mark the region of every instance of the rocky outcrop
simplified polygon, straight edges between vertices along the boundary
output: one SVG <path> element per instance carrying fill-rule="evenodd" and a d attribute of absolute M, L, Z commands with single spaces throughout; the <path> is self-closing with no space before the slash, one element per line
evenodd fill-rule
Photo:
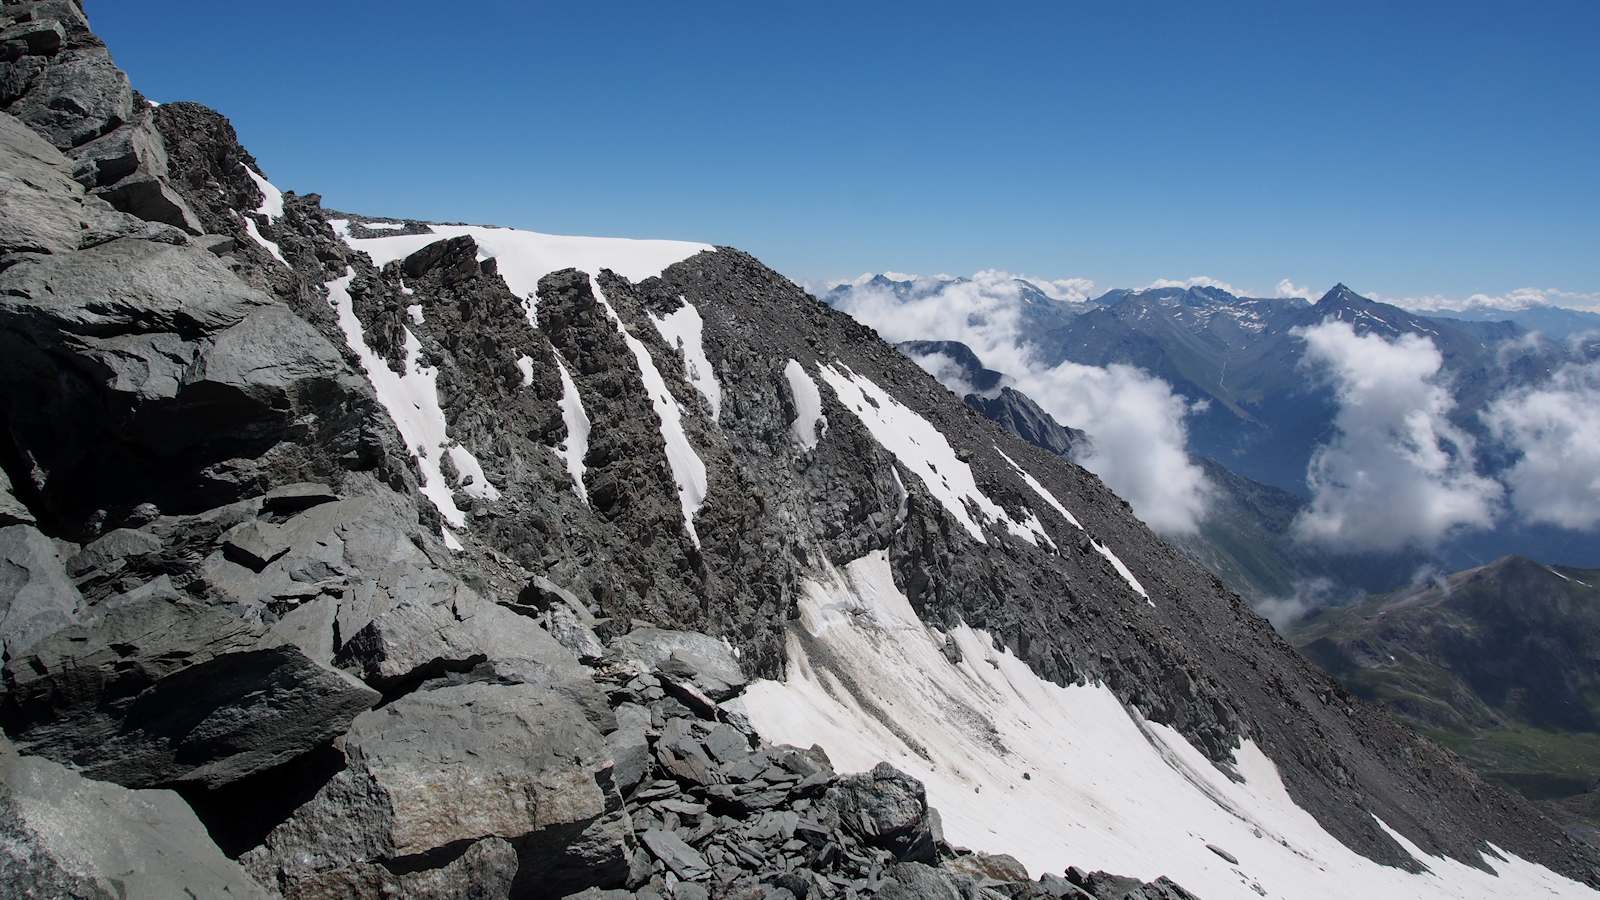
<path fill-rule="evenodd" d="M 154 898 L 192 897 L 264 899 L 271 896 L 213 845 L 195 814 L 177 794 L 163 790 L 133 790 L 85 778 L 61 765 L 39 757 L 19 757 L 0 737 L 0 879 L 11 896 L 41 898 Z"/>

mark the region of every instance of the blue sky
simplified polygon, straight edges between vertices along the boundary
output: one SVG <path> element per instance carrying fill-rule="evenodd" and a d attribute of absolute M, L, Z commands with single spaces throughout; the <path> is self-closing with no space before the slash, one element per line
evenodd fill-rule
<path fill-rule="evenodd" d="M 1283 277 L 1320 290 L 1337 280 L 1390 297 L 1504 292 L 1527 286 L 1600 293 L 1600 4 L 1234 3 L 1211 10 L 1194 3 L 837 3 L 347 2 L 97 2 L 89 14 L 136 85 L 155 100 L 197 99 L 226 113 L 274 182 L 284 189 L 320 192 L 328 206 L 378 214 L 505 224 L 558 232 L 697 239 L 740 246 L 802 281 L 879 270 L 965 272 L 992 267 L 1051 278 L 1090 277 L 1102 288 L 1204 274 L 1265 294 Z"/>

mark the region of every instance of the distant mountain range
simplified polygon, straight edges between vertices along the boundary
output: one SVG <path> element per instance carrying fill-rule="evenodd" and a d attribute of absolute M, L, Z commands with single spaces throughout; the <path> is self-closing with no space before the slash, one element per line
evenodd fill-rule
<path fill-rule="evenodd" d="M 1493 399 L 1517 387 L 1537 384 L 1565 364 L 1600 360 L 1600 339 L 1578 339 L 1589 328 L 1600 334 L 1600 315 L 1551 307 L 1509 311 L 1485 309 L 1425 315 L 1364 297 L 1339 284 L 1318 300 L 1241 297 L 1211 286 L 1116 290 L 1077 303 L 1055 299 L 1035 282 L 1015 280 L 1018 336 L 1038 366 L 1131 364 L 1165 381 L 1195 408 L 1187 420 L 1188 448 L 1221 490 L 1211 517 L 1232 521 L 1203 523 L 1200 539 L 1177 538 L 1243 592 L 1257 596 L 1283 596 L 1287 587 L 1319 572 L 1363 590 L 1386 590 L 1403 583 L 1423 561 L 1450 571 L 1513 552 L 1584 565 L 1600 565 L 1600 541 L 1593 536 L 1506 517 L 1493 528 L 1453 536 L 1429 553 L 1400 550 L 1379 560 L 1372 553 L 1308 563 L 1284 530 L 1308 495 L 1307 470 L 1315 450 L 1332 436 L 1339 403 L 1333 387 L 1307 364 L 1303 330 L 1330 321 L 1348 322 L 1356 335 L 1379 335 L 1390 341 L 1411 334 L 1431 341 L 1443 358 L 1442 373 L 1454 401 L 1449 421 L 1476 442 L 1479 467 L 1492 476 L 1512 461 L 1496 451 L 1480 415 Z M 844 308 L 867 290 L 908 302 L 963 284 L 963 279 L 892 280 L 881 275 L 837 285 L 824 298 Z M 961 335 L 974 321 L 933 325 L 923 337 L 933 342 Z M 1094 432 L 1087 422 L 1060 423 Z M 1249 543 L 1227 550 L 1250 534 Z"/>
<path fill-rule="evenodd" d="M 1557 817 L 1592 831 L 1600 824 L 1600 698 L 1600 571 L 1548 566 L 1519 556 L 1508 558 L 1340 608 L 1320 610 L 1291 626 L 1290 635 L 1302 651 L 1360 697 L 1380 702 L 1468 760 L 1488 776 L 1550 805 Z"/>

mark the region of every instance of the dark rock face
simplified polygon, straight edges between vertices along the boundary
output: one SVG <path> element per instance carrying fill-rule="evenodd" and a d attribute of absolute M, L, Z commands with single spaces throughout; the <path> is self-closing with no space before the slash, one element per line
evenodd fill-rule
<path fill-rule="evenodd" d="M 85 778 L 63 766 L 38 757 L 19 757 L 0 737 L 0 879 L 11 896 L 49 898 L 124 898 L 195 897 L 265 898 L 271 896 L 217 849 L 192 811 L 177 794 L 162 790 L 134 790 Z"/>
<path fill-rule="evenodd" d="M 1245 733 L 1276 755 L 1297 798 L 1354 847 L 1382 860 L 1405 858 L 1370 822 L 1374 811 L 1426 847 L 1468 856 L 1479 837 L 1575 872 L 1584 864 L 1521 807 L 1470 800 L 1455 764 L 1364 708 L 1326 707 L 1329 688 L 1216 584 L 1156 539 L 1093 477 L 990 426 L 872 334 L 739 251 L 702 252 L 636 284 L 610 271 L 555 270 L 520 297 L 472 239 L 442 238 L 380 268 L 342 241 L 316 196 L 272 192 L 224 119 L 193 104 L 126 108 L 74 3 L 6 4 L 0 155 L 6 217 L 0 231 L 0 471 L 0 551 L 17 564 L 16 593 L 0 613 L 5 649 L 0 724 L 28 759 L 128 785 L 173 785 L 262 890 L 288 897 L 603 897 L 1066 896 L 1055 881 L 1027 882 L 1001 858 L 976 858 L 944 843 L 920 783 L 888 768 L 841 778 L 820 749 L 767 746 L 723 704 L 755 677 L 780 675 L 795 593 L 806 574 L 882 549 L 924 620 L 985 628 L 1047 679 L 1106 681 L 1125 702 L 1222 761 Z M 1142 602 L 1099 554 L 1052 521 L 1052 553 L 992 529 L 978 542 L 829 390 L 820 397 L 829 428 L 815 447 L 798 447 L 790 430 L 802 403 L 784 368 L 847 365 L 937 427 L 998 505 L 1020 512 L 1028 492 L 994 447 L 1029 467 L 1143 578 L 1159 610 Z M 366 369 L 432 377 L 447 443 L 409 446 L 375 395 Z M 718 415 L 690 383 L 687 357 L 654 324 L 688 302 L 704 321 L 704 351 L 723 388 Z M 680 428 L 707 473 L 705 498 L 687 523 L 658 409 L 664 391 L 682 412 Z M 559 449 L 570 439 L 563 368 L 592 424 L 578 485 Z M 59 82 L 80 57 L 111 105 L 78 102 Z M 1428 810 L 1399 789 L 1419 767 L 1434 774 Z M 184 885 L 126 883 L 123 896 L 174 896 Z M 438 453 L 448 505 L 435 489 L 416 457 Z M 3 834 L 30 834 L 27 815 L 0 808 Z M 73 877 L 105 882 L 120 862 L 101 858 Z M 252 891 L 194 877 L 203 897 Z M 458 450 L 481 465 L 483 482 L 468 481 Z M 333 309 L 332 280 L 348 285 L 349 305 Z M 634 351 L 642 347 L 662 378 L 647 377 Z"/>

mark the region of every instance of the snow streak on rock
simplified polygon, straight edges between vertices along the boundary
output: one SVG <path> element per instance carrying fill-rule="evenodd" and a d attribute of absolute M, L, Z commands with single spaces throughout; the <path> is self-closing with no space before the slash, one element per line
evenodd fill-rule
<path fill-rule="evenodd" d="M 822 412 L 821 396 L 815 382 L 800 363 L 790 358 L 785 367 L 784 372 L 795 407 L 796 416 L 789 429 L 796 443 L 805 450 L 814 450 L 822 436 L 826 433 L 827 421 Z"/>
<path fill-rule="evenodd" d="M 465 526 L 465 515 L 454 503 L 452 487 L 447 483 L 439 461 L 447 454 L 461 479 L 460 487 L 471 495 L 493 500 L 499 492 L 488 482 L 477 459 L 470 452 L 450 440 L 436 390 L 437 369 L 421 363 L 421 344 L 408 328 L 405 332 L 405 375 L 397 374 L 367 343 L 348 290 L 354 273 L 348 269 L 346 275 L 328 282 L 325 286 L 348 346 L 356 354 L 379 399 L 418 464 L 423 482 L 421 489 L 450 525 L 459 528 Z"/>
<path fill-rule="evenodd" d="M 668 462 L 677 484 L 685 528 L 696 548 L 700 546 L 693 520 L 707 494 L 707 473 L 704 463 L 689 442 L 682 423 L 682 409 L 668 388 L 645 344 L 632 334 L 605 298 L 597 279 L 590 277 L 591 289 L 596 300 L 603 308 L 634 356 L 639 368 L 642 380 L 660 421 L 660 430 L 665 444 Z"/>
<path fill-rule="evenodd" d="M 1063 516 L 1068 523 L 1083 531 L 1083 527 L 1077 518 L 1052 494 L 1036 479 L 1005 453 L 996 447 L 996 451 L 1017 473 L 1021 477 L 1025 484 L 1059 513 Z"/>
<path fill-rule="evenodd" d="M 561 402 L 562 415 L 566 430 L 566 438 L 557 450 L 565 461 L 567 470 L 573 482 L 575 492 L 587 504 L 588 498 L 584 477 L 586 469 L 584 461 L 588 451 L 591 422 L 584 407 L 576 385 L 562 359 L 557 353 L 556 360 L 563 391 Z"/>
<path fill-rule="evenodd" d="M 1081 530 L 1085 530 L 1073 514 L 1039 482 L 1010 457 L 996 447 L 996 451 L 1017 473 L 1030 488 L 1056 510 L 1071 524 Z M 1131 571 L 1109 547 L 1091 538 L 1091 543 L 1095 550 L 1107 560 L 1133 591 L 1142 597 L 1153 606 L 1148 594 Z"/>
<path fill-rule="evenodd" d="M 986 517 L 1000 524 L 1013 534 L 1036 545 L 1045 535 L 1035 516 L 1020 522 L 1013 519 L 1002 508 L 979 489 L 969 465 L 961 461 L 942 433 L 928 421 L 900 403 L 875 383 L 840 364 L 839 368 L 819 364 L 819 370 L 842 404 L 859 418 L 879 443 L 920 479 L 951 515 L 979 542 L 987 543 L 981 524 L 969 513 L 968 504 L 972 504 Z"/>
<path fill-rule="evenodd" d="M 246 166 L 244 170 L 263 195 L 263 201 L 254 212 L 268 217 L 269 222 L 274 221 L 283 215 L 284 209 L 282 192 L 264 178 L 261 174 Z"/>
<path fill-rule="evenodd" d="M 668 345 L 677 347 L 683 359 L 687 375 L 691 384 L 708 402 L 714 422 L 719 418 L 722 392 L 716 373 L 704 351 L 702 336 L 703 321 L 695 307 L 680 295 L 681 307 L 661 318 L 650 313 L 650 319 Z"/>
<path fill-rule="evenodd" d="M 1114 552 L 1104 544 L 1097 541 L 1091 541 L 1095 550 L 1110 563 L 1131 589 L 1149 602 L 1154 607 L 1154 602 L 1149 600 L 1148 594 L 1133 574 Z"/>
<path fill-rule="evenodd" d="M 1396 834 L 1401 846 L 1431 870 L 1419 875 L 1380 865 L 1348 849 L 1291 800 L 1273 762 L 1248 740 L 1236 752 L 1236 782 L 1172 729 L 1130 715 L 1108 688 L 1096 685 L 1061 687 L 1043 680 L 983 632 L 963 625 L 950 632 L 962 660 L 953 664 L 943 652 L 947 636 L 924 625 L 896 586 L 885 551 L 878 551 L 801 584 L 800 619 L 787 640 L 787 682 L 759 681 L 729 705 L 744 713 L 768 741 L 822 745 L 840 771 L 867 771 L 882 759 L 923 780 L 951 844 L 1016 855 L 1035 876 L 1074 865 L 1151 879 L 1164 874 L 1205 898 L 1339 900 L 1350 897 L 1418 898 L 1593 897 L 1588 888 L 1499 850 L 1502 859 L 1484 860 L 1498 875 L 1427 855 Z M 1238 859 L 1233 864 L 1207 848 L 1210 843 Z"/>

